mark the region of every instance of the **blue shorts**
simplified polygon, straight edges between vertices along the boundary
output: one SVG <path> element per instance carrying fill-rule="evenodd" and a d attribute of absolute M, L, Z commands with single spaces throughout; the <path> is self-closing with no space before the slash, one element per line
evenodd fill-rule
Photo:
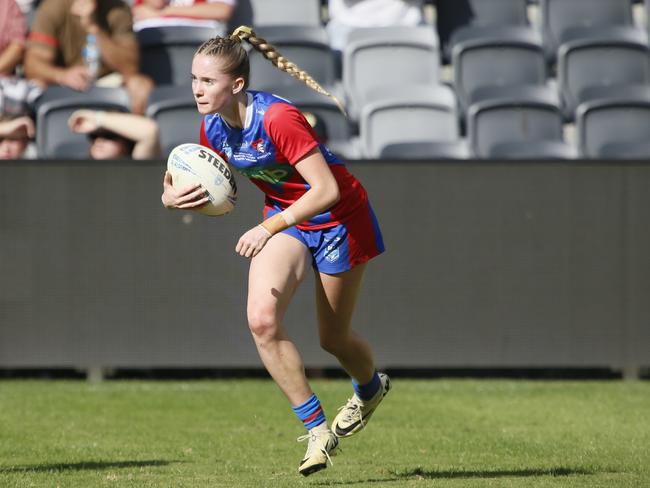
<path fill-rule="evenodd" d="M 381 232 L 375 215 L 371 207 L 368 205 L 358 211 L 343 224 L 316 230 L 303 230 L 293 226 L 282 231 L 303 243 L 309 250 L 312 256 L 312 264 L 314 268 L 323 273 L 330 274 L 342 273 L 351 269 L 356 265 L 364 263 L 382 253 L 385 249 Z M 268 209 L 266 219 L 280 211 L 276 209 Z"/>

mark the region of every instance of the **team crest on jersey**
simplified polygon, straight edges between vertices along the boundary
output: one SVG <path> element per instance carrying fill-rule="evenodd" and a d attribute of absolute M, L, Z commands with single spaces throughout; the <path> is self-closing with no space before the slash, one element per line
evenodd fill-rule
<path fill-rule="evenodd" d="M 331 263 L 335 262 L 339 259 L 340 255 L 338 242 L 342 239 L 340 237 L 336 237 L 333 242 L 332 242 L 326 247 L 325 256 L 325 260 Z"/>
<path fill-rule="evenodd" d="M 266 152 L 266 146 L 265 148 L 264 140 L 260 138 L 254 141 L 250 144 L 253 149 L 262 154 Z"/>

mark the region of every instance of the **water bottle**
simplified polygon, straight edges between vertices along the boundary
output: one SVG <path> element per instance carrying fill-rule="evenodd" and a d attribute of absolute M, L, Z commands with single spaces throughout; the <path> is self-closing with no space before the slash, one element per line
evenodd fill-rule
<path fill-rule="evenodd" d="M 83 56 L 85 64 L 88 69 L 89 74 L 92 80 L 96 79 L 98 75 L 100 66 L 100 53 L 95 34 L 88 33 L 86 37 L 86 43 L 83 52 Z"/>

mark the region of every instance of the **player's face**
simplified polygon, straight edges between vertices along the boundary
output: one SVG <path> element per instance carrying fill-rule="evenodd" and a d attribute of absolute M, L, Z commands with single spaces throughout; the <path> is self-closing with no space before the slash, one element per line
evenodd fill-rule
<path fill-rule="evenodd" d="M 222 113 L 225 109 L 233 104 L 235 97 L 233 90 L 233 78 L 229 75 L 224 74 L 221 70 L 220 62 L 220 58 L 213 56 L 199 54 L 194 57 L 192 64 L 192 88 L 199 113 L 203 114 L 218 113 Z"/>

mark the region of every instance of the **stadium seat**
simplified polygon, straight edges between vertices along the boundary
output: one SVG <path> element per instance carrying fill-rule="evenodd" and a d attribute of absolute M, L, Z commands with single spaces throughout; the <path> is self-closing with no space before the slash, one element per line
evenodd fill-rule
<path fill-rule="evenodd" d="M 554 61 L 560 45 L 568 40 L 577 39 L 586 36 L 588 37 L 604 28 L 625 26 L 634 30 L 634 22 L 630 0 L 540 0 L 541 21 L 545 47 L 549 60 Z"/>
<path fill-rule="evenodd" d="M 163 154 L 168 154 L 172 148 L 179 144 L 191 142 L 199 143 L 200 129 L 203 117 L 197 110 L 195 101 L 190 86 L 164 86 L 155 88 L 150 97 L 146 114 L 157 122 L 159 126 L 160 143 Z"/>
<path fill-rule="evenodd" d="M 414 159 L 429 160 L 433 159 L 456 160 L 463 160 L 471 157 L 469 149 L 465 141 L 460 140 L 449 142 L 424 142 L 396 143 L 390 144 L 382 148 L 379 157 L 381 159 L 394 159 L 398 160 L 405 159 Z"/>
<path fill-rule="evenodd" d="M 457 101 L 452 89 L 445 86 L 432 86 L 413 85 L 404 87 L 399 92 L 387 87 L 375 88 L 371 94 L 371 101 L 363 107 L 360 120 L 360 135 L 362 156 L 369 158 L 379 157 L 386 146 L 396 143 L 445 142 L 459 142 L 459 130 L 457 116 Z"/>
<path fill-rule="evenodd" d="M 528 25 L 527 6 L 526 0 L 437 0 L 437 30 L 440 37 L 440 42 L 445 61 L 450 61 L 455 42 L 483 36 L 483 28 L 511 26 L 518 26 L 522 27 Z"/>
<path fill-rule="evenodd" d="M 558 154 L 563 154 L 568 158 L 575 154 L 570 146 L 563 147 L 563 120 L 556 93 L 542 87 L 522 86 L 503 89 L 500 94 L 496 88 L 491 96 L 470 106 L 468 112 L 468 137 L 473 156 L 480 159 L 500 158 L 504 159 L 557 158 Z"/>
<path fill-rule="evenodd" d="M 576 107 L 581 103 L 594 97 L 598 87 L 618 87 L 621 91 L 635 85 L 644 85 L 650 82 L 650 52 L 643 33 L 639 30 L 608 28 L 590 36 L 565 42 L 559 49 L 558 60 L 558 84 L 566 117 L 572 119 Z"/>
<path fill-rule="evenodd" d="M 336 76 L 335 60 L 329 46 L 327 33 L 323 27 L 293 26 L 287 26 L 281 27 L 275 26 L 273 27 L 262 27 L 256 30 L 257 34 L 278 48 L 279 52 L 285 57 L 307 72 L 322 85 L 330 85 L 334 83 Z M 263 89 L 267 87 L 276 87 L 284 84 L 292 86 L 300 82 L 278 69 L 268 60 L 255 50 L 251 50 L 250 54 L 251 74 L 251 87 L 255 89 Z"/>
<path fill-rule="evenodd" d="M 47 89 L 37 101 L 35 106 L 37 131 L 36 136 L 37 153 L 39 158 L 60 158 L 83 159 L 88 158 L 89 142 L 85 135 L 73 133 L 69 128 L 67 123 L 70 116 L 75 110 L 82 109 L 129 112 L 129 98 L 125 90 L 118 88 L 106 88 L 94 87 L 85 92 L 79 92 L 66 87 L 52 86 Z"/>
<path fill-rule="evenodd" d="M 321 18 L 321 9 L 320 0 L 251 0 L 254 22 L 254 27 L 289 25 L 318 26 L 322 25 Z"/>
<path fill-rule="evenodd" d="M 619 92 L 609 97 L 585 102 L 578 107 L 576 114 L 576 122 L 578 138 L 578 145 L 580 156 L 584 158 L 631 159 L 642 159 L 646 160 L 650 158 L 650 88 L 646 87 L 626 92 Z"/>
<path fill-rule="evenodd" d="M 286 98 L 296 105 L 301 111 L 314 113 L 317 116 L 324 122 L 326 129 L 328 141 L 347 141 L 351 136 L 351 129 L 349 121 L 332 99 L 315 91 L 303 84 L 301 84 L 283 92 L 279 90 L 270 90 L 274 93 Z"/>
<path fill-rule="evenodd" d="M 499 86 L 532 85 L 545 85 L 547 78 L 546 61 L 540 37 L 530 28 L 501 28 L 497 27 L 484 30 L 484 36 L 467 39 L 455 44 L 453 51 L 454 86 L 459 100 L 462 112 L 472 103 L 479 100 L 484 87 Z"/>
<path fill-rule="evenodd" d="M 431 27 L 424 26 L 420 27 L 393 27 L 356 29 L 350 32 L 347 45 L 343 54 L 343 81 L 348 109 L 352 119 L 357 121 L 361 109 L 366 101 L 368 91 L 379 86 L 392 86 L 397 92 L 402 91 L 405 80 L 413 84 L 438 84 L 439 74 L 439 60 L 436 37 Z"/>
<path fill-rule="evenodd" d="M 193 56 L 197 48 L 206 40 L 219 34 L 214 29 L 206 27 L 173 26 L 146 28 L 136 33 L 140 47 L 140 64 L 141 72 L 151 77 L 157 85 L 184 85 L 188 86 L 191 82 L 191 65 Z"/>

